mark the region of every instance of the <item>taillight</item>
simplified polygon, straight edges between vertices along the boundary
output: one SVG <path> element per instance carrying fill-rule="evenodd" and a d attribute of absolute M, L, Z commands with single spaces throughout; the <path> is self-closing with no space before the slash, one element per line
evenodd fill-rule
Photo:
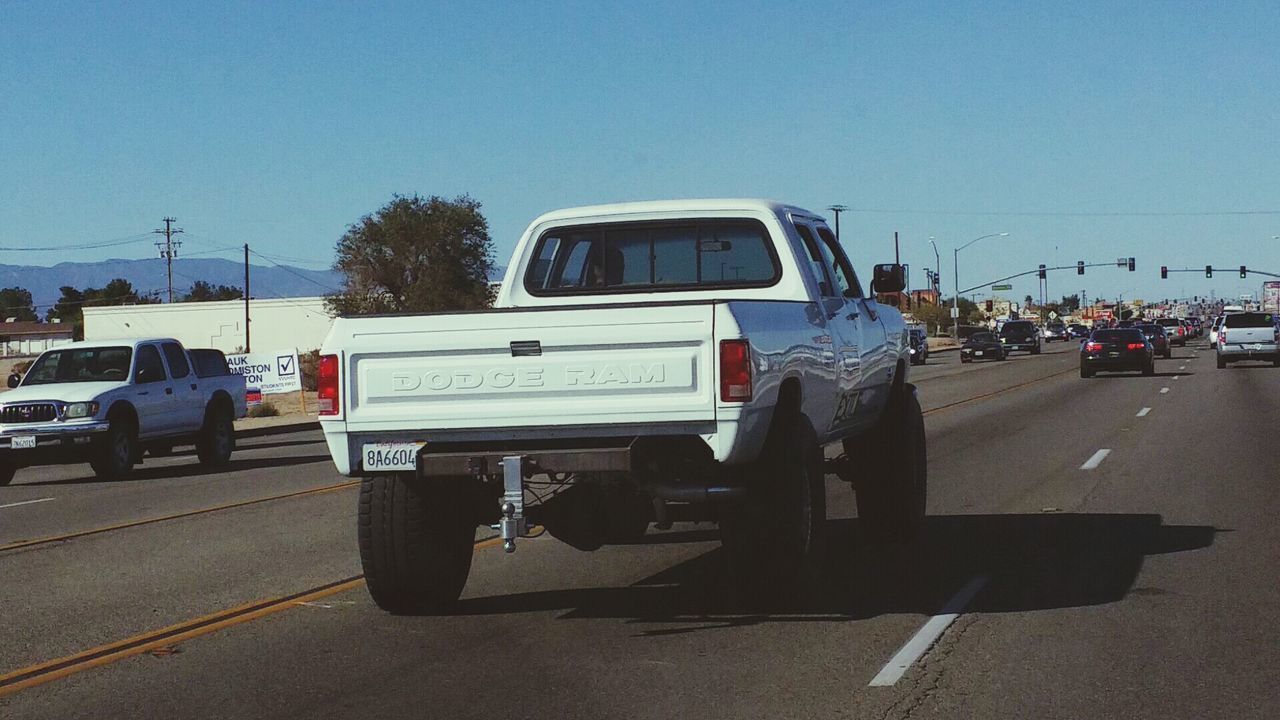
<path fill-rule="evenodd" d="M 752 380 L 749 345 L 746 340 L 722 340 L 720 344 L 720 397 L 723 402 L 745 402 L 752 400 Z"/>
<path fill-rule="evenodd" d="M 1096 352 L 1102 350 L 1102 345 L 1097 342 L 1090 341 L 1086 343 L 1084 349 L 1088 352 Z"/>
<path fill-rule="evenodd" d="M 1145 344 L 1141 343 L 1127 343 L 1127 350 L 1140 350 L 1145 348 Z"/>
<path fill-rule="evenodd" d="M 339 414 L 340 403 L 339 398 L 339 360 L 337 355 L 322 355 L 317 366 L 317 388 L 319 416 L 330 416 Z"/>
<path fill-rule="evenodd" d="M 1218 336 L 1217 341 L 1219 345 L 1226 344 L 1226 328 L 1224 327 L 1218 331 Z"/>
<path fill-rule="evenodd" d="M 1178 329 L 1178 335 L 1180 335 L 1180 336 L 1185 334 L 1183 326 L 1179 326 Z"/>

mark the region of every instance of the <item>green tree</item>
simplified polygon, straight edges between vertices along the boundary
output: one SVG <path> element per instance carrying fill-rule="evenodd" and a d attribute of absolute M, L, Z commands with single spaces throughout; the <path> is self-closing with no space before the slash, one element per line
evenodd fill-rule
<path fill-rule="evenodd" d="M 0 320 L 6 320 L 11 317 L 19 321 L 36 321 L 38 317 L 33 306 L 33 301 L 30 291 L 20 287 L 0 289 Z"/>
<path fill-rule="evenodd" d="M 1073 294 L 1062 297 L 1061 306 L 1067 313 L 1079 311 L 1080 307 L 1080 298 L 1079 294 Z"/>
<path fill-rule="evenodd" d="M 222 285 L 215 286 L 203 280 L 197 280 L 192 285 L 189 291 L 180 298 L 180 302 L 196 302 L 217 301 L 236 300 L 243 298 L 243 292 L 240 288 Z"/>
<path fill-rule="evenodd" d="M 490 306 L 494 295 L 487 280 L 492 266 L 492 241 L 479 202 L 465 195 L 449 200 L 434 196 L 428 198 L 395 196 L 388 204 L 349 227 L 337 244 L 334 269 L 344 274 L 343 291 L 326 299 L 330 313 L 351 315 L 396 312 L 420 312 L 481 309 Z"/>
<path fill-rule="evenodd" d="M 46 321 L 55 320 L 73 325 L 75 339 L 83 339 L 83 306 L 108 306 L 138 304 L 154 304 L 159 302 L 159 298 L 145 294 L 139 294 L 128 280 L 118 278 L 111 280 L 103 289 L 87 288 L 82 291 L 70 286 L 61 286 L 61 297 L 46 314 Z"/>

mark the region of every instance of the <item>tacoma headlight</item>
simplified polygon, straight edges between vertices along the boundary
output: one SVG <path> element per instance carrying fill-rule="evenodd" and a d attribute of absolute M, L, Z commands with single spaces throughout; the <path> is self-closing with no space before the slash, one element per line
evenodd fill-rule
<path fill-rule="evenodd" d="M 63 418 L 68 419 L 76 419 L 80 418 L 91 417 L 97 414 L 99 407 L 98 402 L 79 402 L 67 404 Z"/>

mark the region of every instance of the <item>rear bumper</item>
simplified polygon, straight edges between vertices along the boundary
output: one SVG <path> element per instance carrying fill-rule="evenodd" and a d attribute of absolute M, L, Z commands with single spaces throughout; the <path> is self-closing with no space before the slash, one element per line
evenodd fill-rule
<path fill-rule="evenodd" d="M 1090 369 L 1099 370 L 1141 370 L 1145 368 L 1149 361 L 1144 355 L 1113 358 L 1104 356 L 1092 356 L 1086 355 L 1081 357 L 1081 365 Z"/>
<path fill-rule="evenodd" d="M 1257 359 L 1255 360 L 1273 360 L 1280 356 L 1280 348 L 1274 343 L 1260 343 L 1238 344 L 1227 343 L 1229 344 L 1219 344 L 1217 348 L 1217 354 L 1219 358 L 1229 361 Z"/>

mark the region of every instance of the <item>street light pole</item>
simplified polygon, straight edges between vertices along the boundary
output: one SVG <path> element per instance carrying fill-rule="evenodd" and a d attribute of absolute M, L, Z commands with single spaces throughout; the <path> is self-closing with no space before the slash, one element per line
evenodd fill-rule
<path fill-rule="evenodd" d="M 974 239 L 965 244 L 954 249 L 953 257 L 955 284 L 955 292 L 953 296 L 953 338 L 958 340 L 958 299 L 960 290 L 958 279 L 958 252 L 972 245 L 980 240 L 992 237 L 1005 237 L 1009 235 L 1008 231 L 984 235 Z"/>

